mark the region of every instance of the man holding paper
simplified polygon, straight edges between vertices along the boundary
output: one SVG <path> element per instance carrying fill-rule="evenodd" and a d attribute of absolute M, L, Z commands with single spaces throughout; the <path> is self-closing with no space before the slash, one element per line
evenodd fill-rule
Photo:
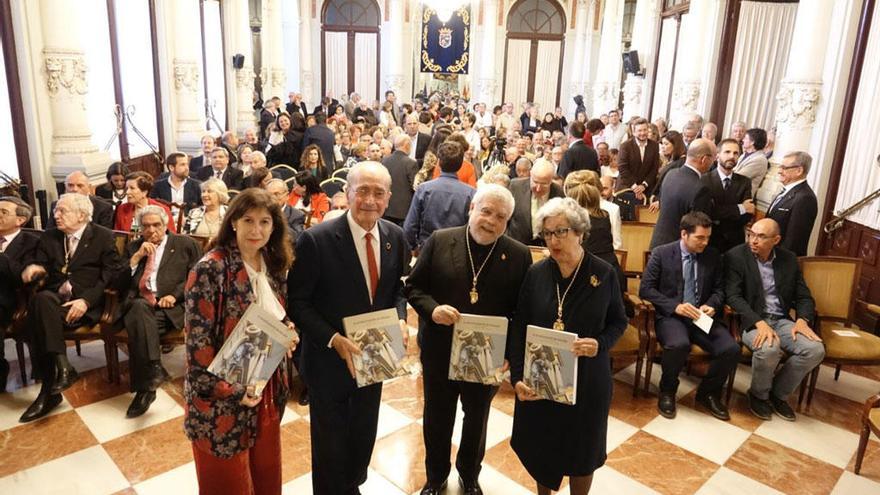
<path fill-rule="evenodd" d="M 784 420 L 793 421 L 797 418 L 787 399 L 809 372 L 821 363 L 826 353 L 821 340 L 809 326 L 815 317 L 815 303 L 804 280 L 795 254 L 779 246 L 781 239 L 779 224 L 774 220 L 766 218 L 754 223 L 748 233 L 748 243 L 733 248 L 725 254 L 727 303 L 740 315 L 743 331 L 742 340 L 752 351 L 752 380 L 748 394 L 751 412 L 760 419 L 769 420 L 774 412 Z M 788 354 L 788 358 L 777 373 L 776 369 L 782 357 L 782 351 Z M 792 310 L 796 312 L 793 320 L 790 315 Z"/>
<path fill-rule="evenodd" d="M 692 344 L 696 344 L 712 356 L 711 365 L 697 390 L 696 401 L 718 419 L 729 420 L 731 416 L 720 398 L 724 383 L 737 364 L 740 353 L 740 348 L 724 324 L 711 318 L 721 314 L 723 301 L 721 254 L 708 246 L 712 225 L 711 219 L 703 212 L 692 212 L 683 216 L 680 223 L 680 239 L 654 248 L 642 278 L 639 296 L 653 303 L 656 309 L 656 334 L 663 347 L 661 363 L 662 373 L 659 389 L 658 410 L 665 417 L 671 419 L 676 415 L 675 395 L 679 382 L 678 375 L 685 366 Z"/>
<path fill-rule="evenodd" d="M 349 171 L 346 189 L 350 207 L 346 214 L 307 230 L 298 237 L 296 248 L 297 260 L 288 279 L 290 305 L 294 322 L 303 335 L 302 370 L 310 395 L 313 491 L 317 495 L 354 494 L 365 480 L 376 436 L 382 385 L 378 383 L 357 388 L 352 354 L 361 352 L 356 344 L 344 335 L 343 318 L 390 308 L 396 309 L 405 345 L 407 341 L 406 306 L 401 279 L 407 262 L 408 250 L 400 227 L 382 218 L 390 197 L 391 176 L 379 162 L 358 163 Z"/>
<path fill-rule="evenodd" d="M 405 290 L 410 303 L 420 315 L 419 341 L 424 375 L 424 408 L 423 431 L 426 450 L 426 469 L 427 481 L 421 493 L 425 495 L 439 494 L 444 490 L 450 470 L 451 441 L 458 399 L 461 399 L 464 414 L 461 439 L 456 462 L 464 494 L 482 494 L 478 481 L 484 451 L 490 405 L 498 386 L 452 380 L 448 378 L 454 326 L 463 314 L 512 317 L 516 306 L 520 286 L 531 263 L 531 254 L 526 246 L 503 234 L 514 207 L 513 195 L 505 188 L 491 183 L 478 189 L 471 203 L 468 225 L 435 231 L 424 244 L 417 262 L 408 279 Z"/>

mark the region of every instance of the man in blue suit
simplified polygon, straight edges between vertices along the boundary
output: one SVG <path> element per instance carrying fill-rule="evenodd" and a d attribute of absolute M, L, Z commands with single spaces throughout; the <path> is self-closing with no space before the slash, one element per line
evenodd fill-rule
<path fill-rule="evenodd" d="M 401 278 L 407 263 L 408 252 L 402 230 L 391 222 L 382 219 L 390 194 L 391 179 L 387 169 L 378 162 L 361 162 L 349 171 L 347 191 L 350 207 L 347 214 L 307 230 L 299 237 L 296 248 L 297 261 L 289 276 L 289 307 L 294 321 L 302 335 L 302 358 L 303 374 L 310 396 L 313 492 L 318 495 L 359 493 L 358 486 L 365 482 L 376 435 L 382 384 L 378 384 L 357 388 L 351 355 L 359 352 L 357 346 L 345 336 L 342 321 L 344 317 L 390 308 L 397 309 L 401 331 L 407 343 L 406 306 Z"/>

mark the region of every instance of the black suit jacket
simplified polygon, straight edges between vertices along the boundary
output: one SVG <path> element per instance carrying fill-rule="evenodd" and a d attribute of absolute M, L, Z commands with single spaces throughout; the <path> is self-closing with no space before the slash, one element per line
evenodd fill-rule
<path fill-rule="evenodd" d="M 204 166 L 204 155 L 199 155 L 199 156 L 192 158 L 189 163 L 189 175 L 192 179 L 198 177 L 199 172 Z"/>
<path fill-rule="evenodd" d="M 243 190 L 243 173 L 241 170 L 233 168 L 232 166 L 227 166 L 222 176 L 223 181 L 229 189 L 234 189 L 239 191 Z M 214 176 L 214 171 L 213 167 L 203 167 L 198 174 L 198 180 L 203 182 Z"/>
<path fill-rule="evenodd" d="M 89 198 L 93 206 L 92 223 L 112 230 L 114 225 L 114 211 L 112 205 L 96 196 L 90 195 Z M 58 200 L 52 202 L 50 209 L 49 216 L 46 222 L 45 229 L 47 230 L 56 226 L 53 212 Z"/>
<path fill-rule="evenodd" d="M 406 218 L 413 196 L 413 182 L 419 169 L 417 161 L 412 159 L 406 154 L 400 151 L 395 151 L 381 162 L 387 168 L 391 176 L 391 196 L 385 214 L 386 218 L 401 221 Z"/>
<path fill-rule="evenodd" d="M 581 140 L 571 145 L 564 154 L 558 168 L 557 175 L 564 178 L 571 172 L 578 170 L 592 170 L 600 174 L 600 167 L 597 153 Z"/>
<path fill-rule="evenodd" d="M 401 278 L 408 263 L 408 250 L 402 230 L 391 222 L 379 219 L 379 280 L 375 298 L 371 304 L 368 284 L 364 276 L 346 216 L 342 216 L 308 229 L 299 237 L 296 248 L 296 262 L 290 272 L 288 280 L 288 310 L 302 336 L 302 359 L 303 374 L 310 387 L 319 387 L 325 392 L 342 400 L 354 391 L 356 384 L 343 361 L 334 349 L 327 347 L 331 337 L 337 332 L 344 335 L 342 318 L 383 309 L 395 308 L 400 319 L 406 320 L 406 305 Z"/>
<path fill-rule="evenodd" d="M 670 171 L 663 182 L 659 217 L 655 227 L 650 245 L 651 249 L 680 238 L 680 222 L 682 217 L 689 212 L 698 211 L 711 214 L 712 197 L 708 187 L 702 182 L 699 173 L 685 165 L 678 169 Z"/>
<path fill-rule="evenodd" d="M 190 209 L 201 205 L 201 191 L 200 186 L 201 182 L 197 179 L 189 178 L 184 185 L 184 195 L 185 211 L 189 211 Z M 172 203 L 172 190 L 167 177 L 156 182 L 150 192 L 150 197 L 160 199 L 168 203 Z"/>
<path fill-rule="evenodd" d="M 417 136 L 415 157 L 420 166 L 424 158 L 424 156 L 427 150 L 431 140 L 431 136 L 427 134 L 419 132 Z"/>
<path fill-rule="evenodd" d="M 710 238 L 709 245 L 715 247 L 720 253 L 724 253 L 733 247 L 745 242 L 745 227 L 754 215 L 746 213 L 740 214 L 739 205 L 748 199 L 752 199 L 750 179 L 735 173 L 730 174 L 730 185 L 726 191 L 723 186 L 722 180 L 717 171 L 710 171 L 700 179 L 708 187 L 712 198 L 712 206 L 709 214 L 713 221 L 712 233 Z"/>
<path fill-rule="evenodd" d="M 530 244 L 534 237 L 531 212 L 531 201 L 530 178 L 518 178 L 512 180 L 509 188 L 514 198 L 515 203 L 514 207 L 514 211 L 508 223 L 506 234 L 512 238 L 524 244 Z M 548 199 L 565 196 L 561 186 L 552 182 Z"/>
<path fill-rule="evenodd" d="M 747 244 L 741 244 L 727 252 L 724 257 L 726 269 L 726 303 L 740 315 L 743 332 L 752 329 L 758 321 L 762 320 L 766 309 L 766 296 L 761 279 L 756 258 Z M 773 268 L 776 289 L 780 304 L 787 317 L 790 310 L 794 309 L 797 317 L 812 323 L 815 317 L 815 305 L 809 289 L 806 284 L 794 253 L 778 246 L 774 250 Z"/>
<path fill-rule="evenodd" d="M 201 251 L 199 245 L 191 238 L 187 236 L 168 233 L 166 244 L 162 257 L 157 268 L 156 293 L 157 300 L 168 295 L 175 297 L 176 303 L 173 307 L 162 309 L 177 329 L 184 327 L 184 289 L 187 277 L 189 272 L 201 257 Z M 138 285 L 144 273 L 147 261 L 147 256 L 140 260 L 133 274 L 129 264 L 124 265 L 120 271 L 120 287 L 125 288 L 125 300 L 121 306 L 123 314 L 128 311 L 134 299 L 141 297 Z M 143 239 L 139 238 L 128 245 L 126 255 L 129 260 L 143 243 Z"/>
<path fill-rule="evenodd" d="M 286 109 L 287 113 L 292 114 L 296 112 L 300 112 L 304 120 L 309 114 L 307 108 L 304 102 L 300 101 L 298 108 L 291 102 L 286 103 Z"/>
<path fill-rule="evenodd" d="M 415 266 L 407 279 L 405 291 L 410 303 L 419 315 L 419 343 L 424 371 L 446 377 L 449 364 L 453 327 L 434 323 L 431 316 L 434 309 L 441 304 L 451 305 L 463 313 L 497 316 L 512 318 L 516 308 L 520 286 L 531 263 L 531 253 L 525 245 L 506 236 L 500 237 L 478 280 L 477 289 L 479 296 L 477 304 L 470 304 L 469 294 L 472 282 L 472 273 L 469 268 L 468 254 L 466 242 L 467 226 L 436 230 L 424 244 Z"/>
<path fill-rule="evenodd" d="M 288 230 L 292 241 L 295 242 L 300 234 L 305 230 L 304 226 L 305 214 L 301 211 L 286 204 L 282 209 L 282 212 L 288 224 Z"/>
<path fill-rule="evenodd" d="M 336 107 L 340 105 L 337 99 L 333 99 L 328 107 L 324 107 L 323 105 L 319 105 L 315 106 L 312 113 L 314 114 L 319 113 L 324 113 L 328 118 L 334 116 Z"/>
<path fill-rule="evenodd" d="M 775 220 L 779 225 L 782 238 L 781 246 L 793 252 L 798 256 L 806 256 L 807 248 L 818 210 L 816 197 L 813 191 L 805 181 L 796 186 L 778 201 L 768 212 L 766 216 Z"/>
<path fill-rule="evenodd" d="M 327 169 L 328 174 L 335 170 L 335 157 L 334 153 L 335 139 L 335 135 L 331 129 L 325 125 L 316 125 L 307 128 L 303 136 L 302 145 L 302 149 L 311 144 L 317 145 L 320 149 L 324 164 Z"/>
<path fill-rule="evenodd" d="M 657 142 L 649 139 L 646 145 L 643 160 L 635 139 L 626 140 L 620 147 L 618 160 L 619 168 L 619 177 L 617 183 L 617 190 L 628 188 L 635 184 L 641 184 L 646 186 L 646 192 L 652 191 L 657 181 L 660 162 L 659 146 Z"/>
<path fill-rule="evenodd" d="M 649 300 L 656 307 L 658 318 L 675 316 L 675 307 L 683 302 L 684 286 L 680 241 L 675 241 L 655 248 L 652 252 L 640 285 L 639 297 Z M 716 314 L 720 315 L 724 301 L 721 254 L 713 248 L 707 246 L 704 252 L 697 256 L 697 307 L 708 305 L 716 309 Z"/>
<path fill-rule="evenodd" d="M 16 291 L 22 287 L 21 273 L 25 267 L 32 263 L 39 240 L 38 235 L 21 230 L 0 255 L 0 326 L 10 321 L 16 306 L 17 297 Z"/>

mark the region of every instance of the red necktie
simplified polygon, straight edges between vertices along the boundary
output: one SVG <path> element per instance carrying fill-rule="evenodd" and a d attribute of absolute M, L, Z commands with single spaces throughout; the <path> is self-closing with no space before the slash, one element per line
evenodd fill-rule
<path fill-rule="evenodd" d="M 373 236 L 368 231 L 365 235 L 366 249 L 368 268 L 370 280 L 370 287 L 371 299 L 375 299 L 378 282 L 378 278 L 379 278 L 375 255 L 372 244 L 372 240 Z"/>
<path fill-rule="evenodd" d="M 155 269 L 155 254 L 149 254 L 147 260 L 146 265 L 143 273 L 138 285 L 140 294 L 151 306 L 155 306 L 157 301 L 153 292 L 147 288 L 147 283 Z"/>

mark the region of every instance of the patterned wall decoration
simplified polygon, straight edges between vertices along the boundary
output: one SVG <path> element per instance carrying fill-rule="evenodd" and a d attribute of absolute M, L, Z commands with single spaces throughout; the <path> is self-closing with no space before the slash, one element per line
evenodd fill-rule
<path fill-rule="evenodd" d="M 464 6 L 453 12 L 448 21 L 444 22 L 439 19 L 436 11 L 424 5 L 422 13 L 422 23 L 420 69 L 421 73 L 448 74 L 468 74 L 470 37 L 470 6 Z"/>

